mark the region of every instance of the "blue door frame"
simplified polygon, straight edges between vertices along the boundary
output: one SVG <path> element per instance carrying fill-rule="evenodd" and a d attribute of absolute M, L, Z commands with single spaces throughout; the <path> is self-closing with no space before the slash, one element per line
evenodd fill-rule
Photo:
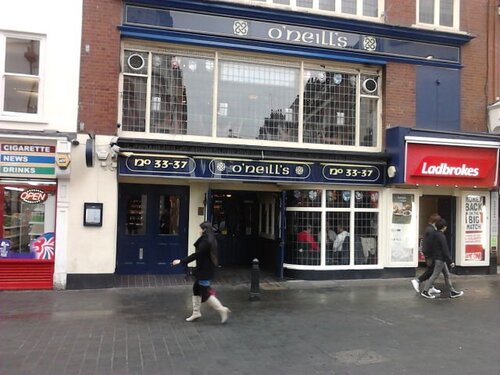
<path fill-rule="evenodd" d="M 188 206 L 189 188 L 184 186 L 151 185 L 121 184 L 119 190 L 117 251 L 117 259 L 116 274 L 171 274 L 184 272 L 182 267 L 170 268 L 170 263 L 173 259 L 185 257 L 187 253 Z M 169 224 L 174 230 L 164 234 L 164 220 L 178 220 L 178 224 Z M 168 215 L 161 211 L 161 198 L 164 202 L 168 198 Z"/>

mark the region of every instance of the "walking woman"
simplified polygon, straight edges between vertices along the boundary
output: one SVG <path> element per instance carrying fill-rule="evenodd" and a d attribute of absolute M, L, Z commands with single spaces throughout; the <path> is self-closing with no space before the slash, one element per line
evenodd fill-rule
<path fill-rule="evenodd" d="M 448 269 L 448 265 L 453 268 L 455 266 L 451 258 L 446 238 L 444 232 L 447 228 L 447 224 L 445 220 L 441 218 L 436 221 L 436 231 L 431 236 L 432 259 L 434 263 L 434 269 L 432 275 L 426 282 L 424 289 L 421 293 L 423 297 L 432 299 L 436 296 L 428 292 L 441 273 L 443 273 L 446 285 L 449 289 L 450 297 L 454 299 L 463 295 L 463 291 L 456 291 L 451 282 L 450 277 L 450 273 Z"/>
<path fill-rule="evenodd" d="M 192 298 L 193 310 L 192 315 L 185 320 L 191 322 L 201 317 L 201 303 L 205 302 L 211 307 L 218 312 L 221 318 L 221 324 L 227 321 L 230 310 L 226 307 L 222 305 L 215 295 L 215 291 L 211 286 L 211 281 L 214 276 L 216 267 L 218 263 L 217 258 L 217 243 L 211 223 L 207 222 L 200 223 L 201 235 L 194 244 L 195 248 L 195 252 L 189 256 L 182 259 L 176 259 L 171 262 L 172 266 L 176 266 L 180 264 L 186 265 L 196 259 L 195 280 L 193 287 L 193 294 Z"/>

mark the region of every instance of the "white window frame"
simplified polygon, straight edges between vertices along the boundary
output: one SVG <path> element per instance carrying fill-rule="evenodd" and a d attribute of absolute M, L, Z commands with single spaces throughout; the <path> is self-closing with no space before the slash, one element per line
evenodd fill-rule
<path fill-rule="evenodd" d="M 368 20 L 374 22 L 384 22 L 384 10 L 385 0 L 378 0 L 378 15 L 375 17 L 363 15 L 363 0 L 357 0 L 357 14 L 343 13 L 341 10 L 341 4 L 342 0 L 335 0 L 335 11 L 323 10 L 319 8 L 319 0 L 312 0 L 312 8 L 297 6 L 297 0 L 290 0 L 290 5 L 282 4 L 276 4 L 271 0 L 265 0 L 261 1 L 255 0 L 222 0 L 227 2 L 261 6 L 275 8 L 293 10 L 291 11 L 309 12 L 333 16 L 337 16 L 351 18 L 356 18 Z"/>
<path fill-rule="evenodd" d="M 301 265 L 288 263 L 284 263 L 284 268 L 302 270 L 337 270 L 360 269 L 382 269 L 384 264 L 383 257 L 386 255 L 381 252 L 384 248 L 381 244 L 382 212 L 383 198 L 383 192 L 381 188 L 377 187 L 353 186 L 341 186 L 333 185 L 316 189 L 322 189 L 321 207 L 287 207 L 285 212 L 319 212 L 321 215 L 321 228 L 320 265 Z M 355 214 L 361 212 L 367 212 L 376 213 L 378 218 L 377 229 L 377 264 L 355 264 L 355 240 L 350 240 L 349 265 L 326 265 L 327 215 L 328 212 L 349 212 L 349 235 L 354 239 L 356 235 L 355 225 Z M 343 190 L 350 191 L 352 199 L 351 198 L 349 207 L 327 207 L 326 200 L 326 192 L 330 190 Z M 355 207 L 355 199 L 353 198 L 356 191 L 378 192 L 379 195 L 378 208 L 359 208 Z M 311 189 L 310 187 L 297 187 L 297 190 L 306 190 Z"/>
<path fill-rule="evenodd" d="M 449 31 L 451 30 L 458 31 L 460 27 L 460 0 L 453 0 L 453 26 L 446 26 L 440 25 L 440 4 L 441 0 L 434 0 L 434 18 L 433 23 L 428 23 L 420 22 L 420 0 L 416 0 L 416 26 L 424 28 L 440 29 Z"/>
<path fill-rule="evenodd" d="M 45 53 L 45 38 L 44 36 L 25 33 L 3 32 L 0 31 L 0 120 L 9 121 L 34 122 L 44 122 L 42 121 L 44 114 L 44 99 Z M 5 79 L 6 75 L 17 75 L 22 76 L 22 74 L 13 74 L 5 72 L 6 48 L 6 44 L 7 38 L 11 38 L 31 40 L 35 40 L 40 43 L 39 50 L 39 54 L 38 87 L 38 94 L 37 113 L 29 113 L 5 111 L 4 109 L 5 89 Z M 34 77 L 36 75 L 29 75 Z"/>
<path fill-rule="evenodd" d="M 144 132 L 123 130 L 120 126 L 119 135 L 125 137 L 156 139 L 172 139 L 178 141 L 214 142 L 226 144 L 234 144 L 289 148 L 296 149 L 316 149 L 331 150 L 333 145 L 317 143 L 303 143 L 303 104 L 299 109 L 298 132 L 298 142 L 273 141 L 269 140 L 264 141 L 260 140 L 217 137 L 218 74 L 219 75 L 218 67 L 220 59 L 246 62 L 250 61 L 267 65 L 277 65 L 282 64 L 300 69 L 299 95 L 301 103 L 303 103 L 304 84 L 303 78 L 305 69 L 332 69 L 339 72 L 357 75 L 356 110 L 356 117 L 355 126 L 356 136 L 354 145 L 335 145 L 343 150 L 349 150 L 375 152 L 382 150 L 382 112 L 383 88 L 381 84 L 383 80 L 382 72 L 378 67 L 366 68 L 353 64 L 344 64 L 332 61 L 318 60 L 314 61 L 297 58 L 289 61 L 279 62 L 279 57 L 273 56 L 262 59 L 259 55 L 230 53 L 223 51 L 205 49 L 202 53 L 207 54 L 213 53 L 214 58 L 214 75 L 212 121 L 212 132 L 209 136 L 196 135 L 149 133 L 149 113 L 146 109 L 146 124 Z M 360 146 L 360 102 L 362 97 L 368 97 L 377 98 L 377 133 L 374 141 L 376 146 Z M 139 52 L 156 53 L 184 54 L 195 53 L 198 51 L 173 45 L 164 46 L 160 48 L 126 44 L 122 45 L 122 62 L 125 49 Z M 361 75 L 378 75 L 378 93 L 371 95 L 361 93 Z M 119 85 L 120 95 L 118 114 L 118 123 L 122 124 L 123 106 L 123 77 L 130 74 L 121 72 Z M 149 69 L 148 74 L 148 84 L 146 102 L 146 108 L 150 108 L 150 79 L 151 73 Z"/>

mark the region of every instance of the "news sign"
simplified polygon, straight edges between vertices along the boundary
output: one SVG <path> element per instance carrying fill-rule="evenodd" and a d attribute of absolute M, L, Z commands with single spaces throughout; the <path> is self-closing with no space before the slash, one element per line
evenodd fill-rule
<path fill-rule="evenodd" d="M 481 187 L 493 187 L 497 185 L 497 170 L 498 148 L 490 148 L 423 144 L 415 143 L 408 143 L 406 154 L 406 169 L 405 180 L 408 184 L 460 186 Z"/>

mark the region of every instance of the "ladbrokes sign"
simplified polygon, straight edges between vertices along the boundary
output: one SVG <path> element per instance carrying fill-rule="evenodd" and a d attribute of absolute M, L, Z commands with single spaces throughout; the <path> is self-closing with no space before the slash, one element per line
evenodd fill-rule
<path fill-rule="evenodd" d="M 412 184 L 435 185 L 450 185 L 465 186 L 492 187 L 497 185 L 497 169 L 498 149 L 494 148 L 486 148 L 421 144 L 409 143 L 407 147 L 406 170 L 406 183 Z"/>

